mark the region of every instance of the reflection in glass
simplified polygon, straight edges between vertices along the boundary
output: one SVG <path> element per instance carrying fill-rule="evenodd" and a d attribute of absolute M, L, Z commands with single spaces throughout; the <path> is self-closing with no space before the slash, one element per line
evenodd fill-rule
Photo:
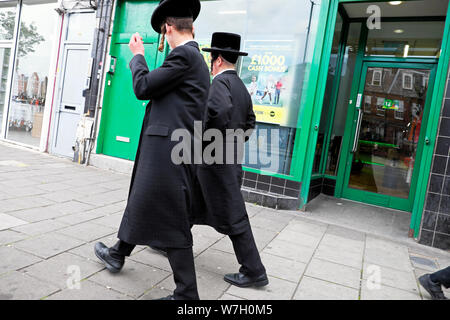
<path fill-rule="evenodd" d="M 7 87 L 8 74 L 11 49 L 9 48 L 0 48 L 0 103 L 0 129 L 3 119 L 3 113 L 5 109 L 5 102 Z"/>
<path fill-rule="evenodd" d="M 39 146 L 42 127 L 43 116 L 46 103 L 46 97 L 48 81 L 48 75 L 51 50 L 55 28 L 57 14 L 54 10 L 56 2 L 35 4 L 28 4 L 25 0 L 23 4 L 19 38 L 18 50 L 15 68 L 9 117 L 8 122 L 9 128 L 7 138 L 16 141 L 26 144 L 35 146 Z"/>
<path fill-rule="evenodd" d="M 351 188 L 402 198 L 408 198 L 410 189 L 418 145 L 428 86 L 424 79 L 429 79 L 431 71 L 418 69 L 380 68 L 368 68 L 365 81 L 364 96 L 364 110 L 359 137 L 359 144 L 353 160 L 349 184 Z M 381 74 L 381 86 L 374 85 L 372 81 L 373 73 L 379 70 Z M 411 75 L 412 87 L 405 86 L 404 75 Z"/>
<path fill-rule="evenodd" d="M 0 40 L 11 40 L 13 39 L 15 23 L 17 1 L 12 1 L 10 2 L 1 2 L 0 5 Z"/>
<path fill-rule="evenodd" d="M 346 44 L 344 60 L 340 77 L 338 96 L 336 104 L 331 133 L 329 139 L 328 155 L 326 159 L 325 174 L 335 176 L 337 175 L 337 170 L 342 148 L 342 142 L 345 130 L 345 124 L 349 99 L 350 99 L 352 83 L 357 55 L 361 27 L 361 23 L 351 23 L 349 27 L 349 32 Z"/>
<path fill-rule="evenodd" d="M 238 70 L 240 76 L 252 96 L 258 127 L 246 147 L 246 158 L 244 166 L 285 174 L 290 173 L 294 142 L 300 110 L 302 88 L 307 84 L 304 76 L 308 71 L 312 55 L 317 25 L 319 6 L 308 0 L 224 0 L 220 1 L 202 1 L 202 12 L 195 24 L 196 30 L 196 39 L 202 47 L 209 46 L 212 33 L 216 31 L 236 32 L 242 36 L 241 50 L 249 53 L 248 57 L 241 58 Z M 276 167 L 267 164 L 258 156 L 266 153 L 278 162 Z M 205 54 L 206 62 L 210 65 L 209 54 Z"/>
<path fill-rule="evenodd" d="M 343 21 L 339 13 L 336 20 L 336 23 L 331 53 L 329 66 L 328 67 L 328 71 L 326 88 L 323 105 L 318 136 L 314 159 L 313 169 L 313 173 L 320 173 L 320 169 L 321 157 L 324 145 L 324 142 L 328 125 L 327 121 L 330 111 L 331 113 L 334 101 L 333 96 L 335 80 L 339 75 L 336 74 L 339 56 L 339 47 L 341 40 L 342 33 Z"/>
<path fill-rule="evenodd" d="M 443 21 L 434 21 L 430 22 L 422 21 L 420 23 L 414 22 L 381 22 L 381 29 L 373 29 L 369 30 L 366 50 L 366 55 L 373 56 L 405 57 L 439 57 L 445 22 Z"/>

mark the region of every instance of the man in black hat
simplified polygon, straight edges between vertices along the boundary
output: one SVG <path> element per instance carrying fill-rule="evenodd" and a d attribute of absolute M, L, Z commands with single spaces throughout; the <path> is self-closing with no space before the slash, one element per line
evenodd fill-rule
<path fill-rule="evenodd" d="M 199 299 L 197 288 L 190 225 L 190 218 L 192 209 L 195 166 L 189 163 L 175 164 L 171 156 L 172 151 L 177 142 L 170 139 L 173 130 L 182 129 L 189 131 L 193 141 L 194 133 L 194 121 L 202 121 L 205 110 L 210 82 L 208 69 L 197 43 L 193 41 L 193 22 L 200 13 L 200 0 L 162 0 L 152 15 L 151 22 L 153 29 L 162 34 L 160 51 L 164 49 L 164 36 L 172 49 L 161 67 L 150 72 L 146 63 L 142 38 L 136 33 L 130 40 L 129 46 L 134 55 L 130 63 L 133 81 L 133 87 L 136 97 L 141 100 L 151 100 L 146 109 L 138 150 L 132 176 L 128 201 L 118 234 L 119 241 L 110 249 L 102 243 L 96 243 L 95 253 L 111 272 L 119 272 L 124 265 L 125 257 L 130 255 L 136 244 L 165 248 L 173 273 L 176 288 L 173 295 L 166 298 L 184 300 Z"/>
<path fill-rule="evenodd" d="M 213 227 L 219 232 L 230 236 L 238 262 L 242 265 L 239 272 L 225 275 L 224 280 L 239 287 L 260 287 L 268 284 L 268 279 L 255 243 L 244 201 L 241 192 L 242 168 L 242 158 L 244 143 L 250 136 L 255 126 L 255 117 L 251 98 L 246 87 L 235 71 L 235 66 L 239 57 L 248 54 L 239 51 L 241 39 L 240 35 L 229 33 L 213 33 L 211 48 L 202 49 L 211 53 L 211 72 L 214 77 L 210 89 L 204 126 L 205 134 L 212 129 L 220 131 L 224 144 L 222 149 L 215 152 L 212 156 L 216 162 L 212 163 L 208 159 L 207 146 L 204 155 L 206 163 L 199 166 L 197 173 L 200 197 L 204 199 L 205 206 L 203 215 L 197 212 L 197 224 L 206 224 Z"/>

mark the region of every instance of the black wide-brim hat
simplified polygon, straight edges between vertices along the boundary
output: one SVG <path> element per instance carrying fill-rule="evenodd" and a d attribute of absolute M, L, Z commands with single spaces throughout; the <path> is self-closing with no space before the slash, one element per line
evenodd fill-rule
<path fill-rule="evenodd" d="M 217 32 L 212 35 L 211 48 L 203 48 L 202 50 L 206 52 L 214 52 L 221 53 L 219 52 L 234 54 L 240 56 L 247 56 L 248 53 L 240 51 L 241 37 L 239 34 L 230 33 L 222 32 Z"/>
<path fill-rule="evenodd" d="M 151 23 L 152 27 L 157 33 L 161 33 L 161 27 L 167 17 L 184 18 L 191 18 L 195 21 L 198 16 L 200 12 L 201 7 L 200 0 L 161 0 L 158 6 L 154 11 L 151 18 Z"/>

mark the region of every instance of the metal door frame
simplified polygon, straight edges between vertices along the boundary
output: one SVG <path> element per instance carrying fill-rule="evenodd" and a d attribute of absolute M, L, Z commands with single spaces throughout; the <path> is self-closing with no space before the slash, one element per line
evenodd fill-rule
<path fill-rule="evenodd" d="M 339 164 L 338 170 L 340 173 L 336 182 L 340 190 L 340 194 L 336 196 L 361 202 L 361 198 L 366 203 L 383 206 L 389 208 L 411 212 L 417 187 L 418 172 L 423 151 L 429 116 L 437 65 L 433 63 L 389 62 L 378 61 L 364 61 L 361 72 L 356 72 L 353 82 L 358 88 L 356 95 L 352 95 L 351 99 L 357 102 L 357 96 L 361 94 L 361 103 L 363 103 L 364 96 L 363 94 L 368 68 L 374 67 L 387 68 L 416 69 L 425 69 L 430 70 L 430 76 L 425 103 L 419 140 L 417 147 L 414 170 L 408 199 L 403 199 L 386 195 L 377 194 L 369 191 L 359 190 L 348 187 L 352 165 L 353 155 L 351 144 L 355 141 L 355 136 L 361 130 L 357 128 L 359 111 L 363 107 L 361 106 L 359 110 L 351 105 L 348 110 L 346 132 L 342 143 L 343 145 L 341 156 L 343 157 Z M 386 205 L 382 204 L 385 200 L 389 203 Z M 371 195 L 375 199 L 370 199 Z"/>

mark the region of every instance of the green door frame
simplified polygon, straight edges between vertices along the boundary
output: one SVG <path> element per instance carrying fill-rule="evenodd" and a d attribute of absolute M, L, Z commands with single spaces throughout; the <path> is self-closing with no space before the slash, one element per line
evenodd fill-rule
<path fill-rule="evenodd" d="M 343 179 L 338 179 L 336 184 L 339 184 L 340 194 L 335 194 L 336 196 L 367 203 L 410 212 L 412 210 L 416 184 L 418 177 L 418 172 L 417 167 L 414 169 L 410 193 L 408 199 L 402 199 L 349 188 L 348 186 L 353 156 L 351 152 L 352 144 L 355 138 L 356 130 L 356 125 L 358 112 L 355 107 L 348 110 L 351 125 L 347 126 L 345 135 L 349 137 L 342 152 L 342 166 L 339 167 L 343 174 L 339 175 Z M 427 124 L 430 107 L 436 72 L 436 63 L 430 63 L 390 62 L 377 62 L 372 60 L 364 61 L 360 78 L 354 78 L 355 86 L 359 86 L 356 95 L 361 94 L 363 98 L 366 77 L 368 69 L 372 67 L 387 68 L 418 69 L 426 69 L 430 70 L 430 74 L 429 85 L 425 102 L 422 123 L 422 128 L 416 154 L 416 159 L 420 159 L 423 151 Z M 356 96 L 352 96 L 352 100 L 356 100 Z"/>
<path fill-rule="evenodd" d="M 344 3 L 387 2 L 383 0 L 324 0 L 321 4 L 321 9 L 319 19 L 319 26 L 314 51 L 314 55 L 308 79 L 309 85 L 305 88 L 304 97 L 302 104 L 306 111 L 298 122 L 302 132 L 296 141 L 294 152 L 294 158 L 297 162 L 296 169 L 301 171 L 301 179 L 302 183 L 300 208 L 304 207 L 308 200 L 308 195 L 312 174 L 312 170 L 314 159 L 314 152 L 317 141 L 319 124 L 324 96 L 336 18 L 339 4 Z M 431 93 L 429 120 L 425 135 L 431 142 L 425 146 L 420 160 L 417 185 L 412 212 L 410 228 L 414 231 L 411 235 L 418 237 L 431 166 L 432 157 L 435 144 L 439 120 L 439 116 L 443 101 L 447 80 L 450 56 L 450 5 L 447 12 L 440 58 L 437 66 L 434 87 Z M 352 101 L 349 107 L 353 106 L 356 101 Z"/>

